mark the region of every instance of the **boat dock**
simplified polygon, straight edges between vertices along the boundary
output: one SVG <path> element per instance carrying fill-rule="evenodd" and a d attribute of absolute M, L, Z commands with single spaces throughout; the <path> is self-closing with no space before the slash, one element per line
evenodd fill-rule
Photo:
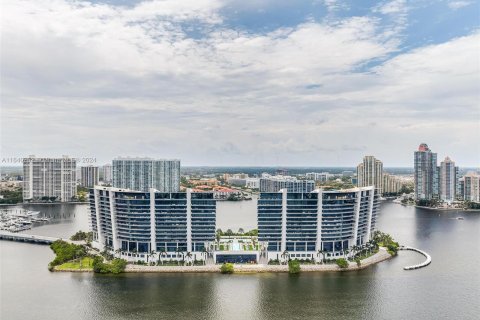
<path fill-rule="evenodd" d="M 417 252 L 421 254 L 426 257 L 426 260 L 420 264 L 409 266 L 404 267 L 404 270 L 412 270 L 417 269 L 428 266 L 431 262 L 432 260 L 430 255 L 423 251 L 412 247 L 404 246 L 402 246 L 398 249 L 401 250 L 408 250 Z"/>
<path fill-rule="evenodd" d="M 39 217 L 40 212 L 36 211 L 24 210 L 2 210 L 0 213 L 0 229 L 9 232 L 18 232 L 27 230 L 31 229 L 35 223 L 49 222 L 50 218 L 44 217 Z"/>

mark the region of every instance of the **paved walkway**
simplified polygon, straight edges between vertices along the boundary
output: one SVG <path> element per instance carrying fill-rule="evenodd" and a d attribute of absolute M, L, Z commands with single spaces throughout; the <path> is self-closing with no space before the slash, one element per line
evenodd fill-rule
<path fill-rule="evenodd" d="M 23 233 L 13 233 L 8 231 L 0 230 L 0 240 L 5 240 L 21 242 L 26 242 L 31 243 L 48 245 L 52 243 L 57 240 L 61 240 L 65 241 L 69 243 L 78 244 L 85 244 L 85 241 L 73 241 L 68 239 L 64 239 L 56 237 L 52 237 L 44 236 L 34 235 Z"/>
<path fill-rule="evenodd" d="M 194 266 L 153 266 L 127 265 L 125 272 L 137 273 L 216 273 L 220 272 L 220 265 Z M 391 256 L 385 248 L 380 248 L 378 252 L 372 256 L 363 260 L 359 268 L 355 262 L 349 262 L 349 268 L 342 269 L 335 264 L 313 265 L 301 265 L 301 272 L 316 272 L 339 271 L 347 271 L 364 269 L 369 266 L 391 258 Z M 288 272 L 288 266 L 284 265 L 244 264 L 234 264 L 234 273 L 251 273 L 274 272 Z"/>

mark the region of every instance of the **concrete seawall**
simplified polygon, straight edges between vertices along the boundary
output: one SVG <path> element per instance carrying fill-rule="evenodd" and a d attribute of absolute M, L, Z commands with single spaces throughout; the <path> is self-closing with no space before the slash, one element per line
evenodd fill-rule
<path fill-rule="evenodd" d="M 125 272 L 128 273 L 220 273 L 220 265 L 196 266 L 153 266 L 131 265 L 127 265 Z M 391 258 L 392 256 L 387 252 L 385 248 L 380 248 L 378 252 L 372 256 L 363 260 L 360 267 L 354 262 L 349 262 L 349 267 L 343 269 L 334 264 L 312 265 L 301 265 L 301 272 L 342 272 L 360 270 L 368 267 L 372 265 Z M 250 265 L 246 264 L 236 264 L 234 267 L 234 273 L 269 273 L 288 272 L 288 265 L 266 265 L 254 264 Z"/>
<path fill-rule="evenodd" d="M 301 272 L 346 272 L 364 269 L 370 266 L 389 259 L 392 257 L 385 248 L 379 248 L 379 251 L 375 254 L 361 261 L 361 265 L 357 266 L 356 262 L 349 262 L 349 266 L 343 269 L 334 264 L 310 265 L 306 264 L 301 266 Z M 125 273 L 220 273 L 220 265 L 194 266 L 147 266 L 128 264 L 125 270 Z M 284 273 L 288 272 L 288 265 L 274 265 L 252 264 L 234 264 L 234 273 Z M 94 272 L 90 269 L 66 269 L 58 270 L 54 268 L 53 272 Z"/>

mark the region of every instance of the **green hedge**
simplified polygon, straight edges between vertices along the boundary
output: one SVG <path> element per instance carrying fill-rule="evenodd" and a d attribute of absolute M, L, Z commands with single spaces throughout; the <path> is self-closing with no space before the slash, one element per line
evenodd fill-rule
<path fill-rule="evenodd" d="M 341 268 L 343 269 L 348 268 L 349 265 L 347 260 L 343 258 L 340 258 L 336 260 L 336 264 Z"/>
<path fill-rule="evenodd" d="M 118 274 L 123 272 L 124 271 L 127 264 L 127 261 L 123 259 L 119 259 L 117 258 L 113 259 L 110 263 L 105 263 L 103 262 L 103 258 L 99 256 L 96 256 L 93 261 L 93 271 L 96 273 L 100 273 L 105 274 L 109 273 Z"/>
<path fill-rule="evenodd" d="M 234 273 L 234 268 L 233 264 L 229 263 L 224 263 L 221 267 L 220 269 L 222 274 L 230 274 Z"/>
<path fill-rule="evenodd" d="M 290 260 L 288 263 L 289 273 L 292 274 L 296 274 L 300 273 L 301 270 L 300 263 L 299 261 L 295 259 L 296 260 Z"/>

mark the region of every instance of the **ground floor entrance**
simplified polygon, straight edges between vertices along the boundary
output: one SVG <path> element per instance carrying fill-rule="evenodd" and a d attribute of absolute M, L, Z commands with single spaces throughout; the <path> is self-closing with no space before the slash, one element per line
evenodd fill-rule
<path fill-rule="evenodd" d="M 257 263 L 257 255 L 255 254 L 216 254 L 216 263 L 220 264 L 227 263 L 238 263 L 236 264 L 245 263 Z"/>

